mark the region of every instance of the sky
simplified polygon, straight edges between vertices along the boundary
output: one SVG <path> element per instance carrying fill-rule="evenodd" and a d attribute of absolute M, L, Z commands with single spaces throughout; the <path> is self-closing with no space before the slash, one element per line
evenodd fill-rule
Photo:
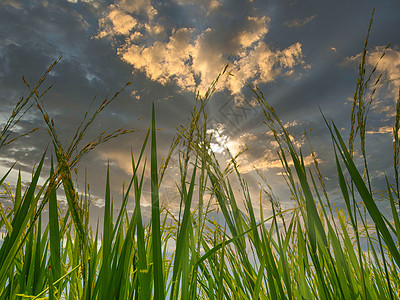
<path fill-rule="evenodd" d="M 400 78 L 400 2 L 395 0 L 377 1 L 321 1 L 283 0 L 279 1 L 235 0 L 176 0 L 162 1 L 140 0 L 72 0 L 36 1 L 1 0 L 0 8 L 0 123 L 4 124 L 18 100 L 29 93 L 22 79 L 22 74 L 30 84 L 36 83 L 52 62 L 62 55 L 61 59 L 44 83 L 44 87 L 54 85 L 42 99 L 63 142 L 67 145 L 96 94 L 95 104 L 100 105 L 103 99 L 119 90 L 128 82 L 133 82 L 97 119 L 89 132 L 88 139 L 105 130 L 111 131 L 119 128 L 134 129 L 134 133 L 120 137 L 100 146 L 81 161 L 74 179 L 78 190 L 82 190 L 86 172 L 92 198 L 94 214 L 100 213 L 104 195 L 106 169 L 109 162 L 115 207 L 120 203 L 123 182 L 129 182 L 131 172 L 130 151 L 137 155 L 151 117 L 151 105 L 155 103 L 158 132 L 159 157 L 165 157 L 178 125 L 185 123 L 194 105 L 196 92 L 203 94 L 227 63 L 233 76 L 222 76 L 207 109 L 210 129 L 216 137 L 213 141 L 213 149 L 223 161 L 227 159 L 226 146 L 235 154 L 245 147 L 249 148 L 239 159 L 240 169 L 254 191 L 260 180 L 254 168 L 262 171 L 284 207 L 292 205 L 281 177 L 276 153 L 277 147 L 263 122 L 265 118 L 246 84 L 258 85 L 300 147 L 309 149 L 302 132 L 307 131 L 330 191 L 334 194 L 337 190 L 331 140 L 321 113 L 332 119 L 347 137 L 352 100 L 357 80 L 358 66 L 373 7 L 375 14 L 368 46 L 367 65 L 371 70 L 387 45 L 391 43 L 376 71 L 388 82 L 379 86 L 369 114 L 367 129 L 367 150 L 373 181 L 378 189 L 383 185 L 385 173 L 392 180 L 393 174 L 391 129 L 394 121 L 394 107 L 400 83 L 392 79 Z M 18 134 L 35 128 L 39 130 L 0 150 L 0 170 L 2 174 L 16 161 L 27 180 L 50 141 L 42 117 L 34 107 L 26 114 L 13 133 Z M 179 206 L 173 195 L 174 175 L 177 171 L 177 162 L 173 160 L 161 191 L 164 201 L 173 207 Z M 148 205 L 150 196 L 144 193 L 143 206 Z M 9 177 L 10 185 L 15 184 L 15 174 Z M 11 203 L 6 199 L 0 199 L 4 205 Z M 306 162 L 312 161 L 306 153 Z"/>

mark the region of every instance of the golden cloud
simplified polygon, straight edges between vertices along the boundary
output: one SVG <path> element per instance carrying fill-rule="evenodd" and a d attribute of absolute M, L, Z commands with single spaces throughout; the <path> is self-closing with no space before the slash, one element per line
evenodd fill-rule
<path fill-rule="evenodd" d="M 133 66 L 133 72 L 139 71 L 144 72 L 149 79 L 164 84 L 172 82 L 178 85 L 182 90 L 197 91 L 204 93 L 226 64 L 228 55 L 232 53 L 230 72 L 236 76 L 226 76 L 220 82 L 219 88 L 229 90 L 233 95 L 240 96 L 244 85 L 251 82 L 255 84 L 266 83 L 274 80 L 279 76 L 291 76 L 297 66 L 305 67 L 300 43 L 296 43 L 283 50 L 270 48 L 264 41 L 268 28 L 269 18 L 265 17 L 248 16 L 232 30 L 223 26 L 201 30 L 187 27 L 180 27 L 167 31 L 157 19 L 158 12 L 148 0 L 135 1 L 121 0 L 114 5 L 110 5 L 107 14 L 99 20 L 99 31 L 96 38 L 107 38 L 112 39 L 122 35 L 126 37 L 124 42 L 117 45 L 117 52 L 121 59 Z M 204 1 L 207 6 L 219 7 L 219 1 Z M 179 5 L 195 4 L 190 1 L 177 1 Z M 147 16 L 147 20 L 138 21 L 142 12 Z"/>

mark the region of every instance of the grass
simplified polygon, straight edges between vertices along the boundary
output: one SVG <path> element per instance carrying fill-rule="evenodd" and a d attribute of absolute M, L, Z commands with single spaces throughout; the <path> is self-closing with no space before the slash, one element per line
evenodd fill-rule
<path fill-rule="evenodd" d="M 331 198 L 325 186 L 314 151 L 311 147 L 314 164 L 306 167 L 301 150 L 295 147 L 290 135 L 272 107 L 258 88 L 250 86 L 265 116 L 266 129 L 272 132 L 279 147 L 278 155 L 282 163 L 283 177 L 291 192 L 295 207 L 284 212 L 270 190 L 260 190 L 260 215 L 256 215 L 248 186 L 238 170 L 237 157 L 232 156 L 227 166 L 221 166 L 211 149 L 205 109 L 225 68 L 203 96 L 198 95 L 188 124 L 179 128 L 165 162 L 158 168 L 156 122 L 156 110 L 153 104 L 152 119 L 138 157 L 131 156 L 133 174 L 124 192 L 121 206 L 115 220 L 108 169 L 105 185 L 103 229 L 89 227 L 89 208 L 86 189 L 79 197 L 70 172 L 82 157 L 98 145 L 120 135 L 133 131 L 120 129 L 108 134 L 104 133 L 79 149 L 82 138 L 99 113 L 118 96 L 107 98 L 92 115 L 86 114 L 70 145 L 63 146 L 41 99 L 45 93 L 39 93 L 39 89 L 56 61 L 33 88 L 23 79 L 30 91 L 28 97 L 20 99 L 0 135 L 0 152 L 12 141 L 9 132 L 35 103 L 47 126 L 53 146 L 49 175 L 43 173 L 45 152 L 33 171 L 30 183 L 23 187 L 20 172 L 13 192 L 6 189 L 12 200 L 12 207 L 5 209 L 0 205 L 0 228 L 6 232 L 0 251 L 0 299 L 283 299 L 400 299 L 400 281 L 399 159 L 400 97 L 397 102 L 393 146 L 394 180 L 387 179 L 387 188 L 382 197 L 390 204 L 390 216 L 382 212 L 376 202 L 383 199 L 372 191 L 366 152 L 365 133 L 368 111 L 379 79 L 371 83 L 376 67 L 366 76 L 367 36 L 361 61 L 352 111 L 350 136 L 347 144 L 334 123 L 326 119 L 327 132 L 331 135 L 339 187 L 346 210 L 341 210 Z M 174 156 L 178 158 L 180 172 L 176 187 L 180 203 L 180 214 L 176 215 L 160 205 L 159 192 L 169 161 Z M 150 146 L 151 221 L 144 224 L 140 203 L 147 164 L 145 153 Z M 355 165 L 354 150 L 358 134 L 364 168 L 360 171 Z M 272 214 L 264 217 L 261 194 L 271 200 Z M 62 213 L 58 206 L 59 192 L 64 193 L 68 203 L 67 211 Z M 234 194 L 231 183 L 234 179 L 239 183 L 241 195 Z M 42 216 L 44 207 L 48 207 L 48 224 L 43 227 Z M 222 223 L 213 219 L 216 208 L 224 218 Z M 129 200 L 135 204 L 132 215 L 126 210 Z M 39 177 L 48 178 L 43 185 L 38 186 Z M 3 185 L 13 166 L 0 180 Z M 168 251 L 172 244 L 174 252 Z"/>

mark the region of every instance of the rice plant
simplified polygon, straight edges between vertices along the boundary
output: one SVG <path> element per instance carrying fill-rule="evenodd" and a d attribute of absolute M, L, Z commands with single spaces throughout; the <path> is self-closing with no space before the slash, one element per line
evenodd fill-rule
<path fill-rule="evenodd" d="M 211 150 L 211 137 L 207 130 L 207 116 L 205 108 L 210 100 L 220 77 L 225 76 L 227 65 L 203 97 L 198 94 L 187 123 L 180 127 L 164 162 L 159 166 L 157 142 L 157 109 L 153 104 L 152 119 L 137 158 L 131 153 L 132 175 L 123 195 L 120 207 L 115 219 L 108 168 L 104 192 L 104 218 L 96 228 L 89 228 L 89 206 L 86 188 L 80 197 L 72 179 L 71 170 L 81 158 L 98 145 L 120 135 L 133 132 L 120 129 L 109 134 L 103 133 L 79 150 L 80 142 L 95 118 L 121 91 L 106 99 L 92 115 L 86 113 L 71 143 L 65 146 L 60 141 L 54 123 L 41 100 L 44 94 L 37 91 L 56 61 L 33 88 L 24 80 L 30 92 L 28 97 L 19 101 L 0 135 L 0 150 L 12 141 L 10 131 L 28 109 L 38 108 L 48 129 L 53 146 L 49 174 L 43 174 L 45 152 L 33 171 L 30 183 L 24 186 L 19 174 L 14 190 L 4 189 L 13 202 L 10 208 L 0 207 L 0 226 L 6 233 L 0 249 L 0 299 L 400 299 L 400 272 L 399 162 L 400 95 L 396 105 L 396 116 L 393 130 L 394 184 L 388 180 L 384 196 L 391 206 L 391 216 L 386 216 L 376 202 L 380 196 L 373 193 L 366 155 L 365 128 L 369 106 L 372 100 L 370 81 L 376 68 L 366 77 L 366 36 L 351 118 L 350 138 L 347 144 L 333 121 L 325 119 L 327 131 L 331 135 L 339 187 L 346 210 L 341 210 L 330 197 L 311 145 L 314 164 L 306 167 L 302 151 L 295 146 L 290 134 L 259 88 L 250 86 L 265 116 L 265 129 L 272 132 L 278 145 L 283 175 L 295 204 L 294 208 L 283 210 L 271 191 L 265 188 L 259 192 L 271 200 L 272 214 L 266 217 L 260 200 L 260 214 L 256 215 L 248 185 L 239 171 L 236 154 L 224 167 Z M 180 208 L 178 215 L 160 204 L 159 198 L 165 172 L 172 156 L 179 162 L 179 177 L 176 186 Z M 151 204 L 151 221 L 145 224 L 140 205 L 146 176 L 150 176 Z M 360 147 L 365 166 L 361 171 L 355 166 L 354 143 L 356 134 L 360 135 Z M 69 202 L 67 211 L 61 211 L 57 202 L 61 191 Z M 48 207 L 48 224 L 44 226 L 42 216 L 44 207 Z M 232 181 L 239 182 L 240 194 L 234 193 Z M 149 174 L 147 168 L 146 147 L 150 150 Z M 134 205 L 134 213 L 128 213 L 127 204 L 131 201 Z M 0 180 L 0 185 L 5 183 L 12 168 Z M 47 178 L 44 184 L 38 186 L 39 177 Z M 221 215 L 222 221 L 213 219 L 216 214 Z M 259 172 L 261 179 L 268 184 L 268 180 Z M 379 75 L 372 88 L 380 82 Z"/>

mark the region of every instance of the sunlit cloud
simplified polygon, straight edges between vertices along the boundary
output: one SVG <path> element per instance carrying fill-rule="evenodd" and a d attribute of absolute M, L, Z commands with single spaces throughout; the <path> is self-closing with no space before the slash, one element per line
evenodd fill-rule
<path fill-rule="evenodd" d="M 378 46 L 373 49 L 367 52 L 366 61 L 368 67 L 372 68 L 376 67 L 375 75 L 383 74 L 379 84 L 375 87 L 380 97 L 389 97 L 397 101 L 399 94 L 400 70 L 400 50 L 395 49 L 391 48 L 386 49 L 386 46 Z M 358 63 L 361 59 L 362 53 L 360 53 L 351 57 L 347 57 L 342 64 L 346 65 Z M 375 107 L 382 112 L 389 109 L 386 107 L 381 107 Z M 385 53 L 383 57 L 382 56 L 383 53 Z M 389 110 L 393 111 L 392 109 Z"/>
<path fill-rule="evenodd" d="M 384 74 L 384 79 L 388 81 L 392 97 L 397 99 L 399 92 L 398 88 L 400 80 L 400 50 L 396 50 L 392 48 L 386 49 L 382 46 L 377 47 L 372 51 L 370 51 L 368 57 L 367 61 L 370 66 L 375 66 L 378 61 L 377 72 Z M 385 52 L 384 57 L 379 61 L 380 58 L 383 52 Z"/>
<path fill-rule="evenodd" d="M 128 35 L 133 28 L 138 24 L 137 20 L 127 13 L 117 7 L 113 5 L 110 5 L 108 13 L 106 17 L 99 19 L 99 26 L 104 29 L 98 33 L 97 38 L 103 38 L 111 36 L 122 35 Z"/>
<path fill-rule="evenodd" d="M 227 89 L 234 95 L 240 95 L 243 86 L 248 83 L 258 84 L 273 81 L 280 76 L 290 76 L 294 74 L 297 67 L 303 68 L 307 67 L 303 59 L 301 44 L 297 42 L 285 49 L 274 49 L 265 42 L 270 20 L 265 16 L 248 15 L 234 22 L 231 27 L 210 23 L 209 27 L 204 29 L 198 28 L 191 24 L 184 26 L 176 24 L 167 30 L 159 19 L 159 13 L 147 0 L 138 2 L 125 0 L 117 2 L 109 6 L 108 11 L 99 21 L 99 31 L 96 37 L 111 39 L 116 46 L 119 57 L 133 67 L 133 73 L 139 71 L 145 73 L 148 78 L 161 84 L 175 83 L 182 91 L 188 91 L 204 93 L 210 84 L 217 76 L 228 62 L 228 56 L 231 54 L 229 71 L 236 76 L 225 76 L 220 83 L 220 89 Z M 179 0 L 174 1 L 181 6 L 192 5 L 199 5 L 218 10 L 223 5 L 218 1 L 201 1 L 201 2 Z M 207 18 L 208 14 L 200 9 L 197 22 Z"/>
<path fill-rule="evenodd" d="M 116 5 L 122 9 L 129 13 L 134 13 L 138 14 L 143 13 L 151 20 L 156 14 L 157 16 L 157 11 L 152 5 L 150 0 L 118 0 L 120 1 L 116 1 Z"/>
<path fill-rule="evenodd" d="M 278 155 L 280 151 L 280 146 L 276 140 L 271 130 L 263 131 L 256 133 L 252 133 L 248 132 L 242 133 L 237 136 L 232 136 L 228 134 L 226 125 L 222 124 L 216 124 L 213 129 L 209 129 L 207 133 L 212 135 L 211 146 L 211 150 L 215 153 L 223 155 L 226 159 L 226 163 L 230 162 L 231 157 L 236 157 L 239 171 L 244 174 L 257 170 L 268 171 L 272 170 L 279 173 L 278 170 L 282 168 L 282 163 Z M 300 150 L 305 143 L 305 139 L 303 135 L 295 137 L 289 133 L 289 137 L 295 149 Z M 303 125 L 296 121 L 284 123 L 285 129 L 289 131 L 298 131 L 298 127 Z M 310 154 L 304 156 L 304 165 L 308 166 L 314 163 L 314 157 Z M 289 166 L 294 166 L 289 156 L 288 161 Z M 322 159 L 317 158 L 318 163 L 323 163 Z M 228 155 L 227 150 L 228 148 L 231 156 Z"/>
<path fill-rule="evenodd" d="M 99 151 L 99 157 L 103 160 L 116 165 L 127 174 L 130 175 L 132 174 L 132 166 L 130 153 L 128 153 L 124 151 L 116 150 L 112 150 L 114 151 L 106 151 L 108 152 Z"/>
<path fill-rule="evenodd" d="M 376 130 L 369 130 L 365 132 L 368 134 L 392 134 L 393 132 L 393 127 L 389 126 L 384 126 L 380 127 Z"/>
<path fill-rule="evenodd" d="M 246 156 L 246 152 L 238 158 L 238 162 L 240 173 L 244 174 L 248 173 L 257 169 L 267 171 L 273 169 L 277 171 L 282 168 L 282 162 L 278 157 L 277 153 L 269 149 L 265 149 L 262 156 L 256 158 L 252 160 L 249 159 L 249 156 Z M 305 166 L 309 166 L 314 163 L 314 159 L 311 154 L 304 157 L 303 160 Z M 288 157 L 288 165 L 293 167 L 293 161 Z M 323 163 L 319 158 L 318 161 L 319 163 Z"/>
<path fill-rule="evenodd" d="M 174 32 L 167 43 L 157 42 L 148 47 L 141 45 L 132 44 L 118 50 L 119 54 L 124 61 L 132 65 L 135 69 L 144 71 L 149 78 L 162 84 L 166 84 L 173 79 L 182 88 L 193 89 L 195 85 L 194 75 L 187 66 L 191 58 L 188 53 L 192 52 L 193 46 L 188 42 L 193 31 L 184 27 Z"/>

